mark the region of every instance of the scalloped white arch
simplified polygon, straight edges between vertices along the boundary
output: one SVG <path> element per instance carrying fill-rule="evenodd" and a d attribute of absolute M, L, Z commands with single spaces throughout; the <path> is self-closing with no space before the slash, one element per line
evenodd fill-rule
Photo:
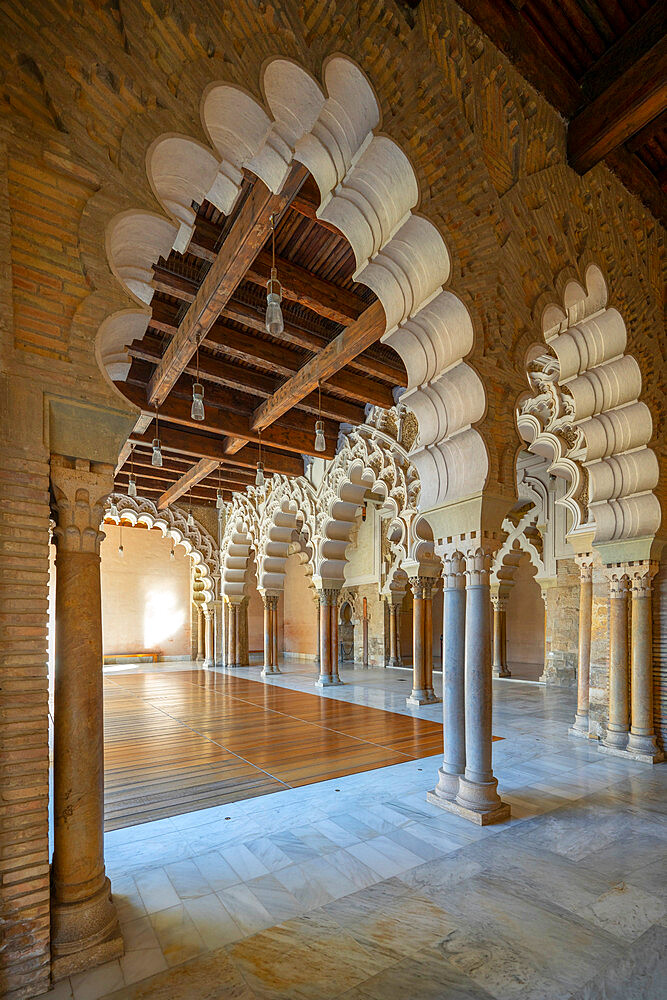
<path fill-rule="evenodd" d="M 182 545 L 200 571 L 199 579 L 203 586 L 202 592 L 203 603 L 207 605 L 216 598 L 216 581 L 220 575 L 220 560 L 217 542 L 197 520 L 193 526 L 188 525 L 186 515 L 178 508 L 169 508 L 159 511 L 152 501 L 143 497 L 130 498 L 123 494 L 113 493 L 107 499 L 104 511 L 104 517 L 118 523 L 121 519 L 128 520 L 133 525 L 140 523 L 146 524 L 149 528 L 159 527 L 164 537 L 168 535 L 178 544 Z M 110 511 L 112 502 L 116 504 L 120 517 L 112 516 Z"/>

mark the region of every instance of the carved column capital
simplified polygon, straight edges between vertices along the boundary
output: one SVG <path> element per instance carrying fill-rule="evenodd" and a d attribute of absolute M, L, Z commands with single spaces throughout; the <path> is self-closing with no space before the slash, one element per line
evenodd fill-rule
<path fill-rule="evenodd" d="M 626 599 L 629 589 L 628 567 L 623 564 L 604 565 L 603 570 L 609 586 L 609 596 L 613 599 Z"/>
<path fill-rule="evenodd" d="M 207 622 L 211 620 L 213 616 L 214 612 L 213 608 L 210 606 L 204 606 L 202 609 L 205 618 Z"/>
<path fill-rule="evenodd" d="M 585 583 L 592 582 L 593 566 L 595 557 L 593 552 L 588 552 L 584 553 L 579 553 L 574 557 L 580 571 L 580 582 Z"/>
<path fill-rule="evenodd" d="M 493 594 L 491 597 L 491 601 L 495 611 L 504 612 L 507 608 L 508 599 L 506 596 L 502 596 L 498 594 Z"/>
<path fill-rule="evenodd" d="M 657 561 L 648 560 L 640 562 L 628 564 L 628 577 L 633 599 L 648 598 L 651 594 L 653 580 L 659 569 L 659 564 Z"/>
<path fill-rule="evenodd" d="M 51 458 L 50 480 L 57 513 L 57 523 L 52 534 L 58 549 L 99 555 L 101 541 L 106 536 L 100 528 L 104 513 L 104 507 L 109 494 L 113 492 L 114 468 L 110 465 L 80 460 L 70 460 L 54 454 Z"/>
<path fill-rule="evenodd" d="M 457 550 L 443 558 L 443 583 L 444 589 L 465 589 L 465 558 L 462 552 Z"/>

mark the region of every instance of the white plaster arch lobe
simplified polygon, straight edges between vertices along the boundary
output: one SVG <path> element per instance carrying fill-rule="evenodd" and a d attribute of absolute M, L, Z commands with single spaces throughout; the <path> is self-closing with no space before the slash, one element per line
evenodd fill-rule
<path fill-rule="evenodd" d="M 570 507 L 574 517 L 573 532 L 594 529 L 594 544 L 601 545 L 652 539 L 661 524 L 661 506 L 653 491 L 659 480 L 657 456 L 647 445 L 652 436 L 652 418 L 647 405 L 640 401 L 641 375 L 636 359 L 624 354 L 628 337 L 622 315 L 607 303 L 607 287 L 600 269 L 591 264 L 586 272 L 586 289 L 576 282 L 567 284 L 562 306 L 551 305 L 544 311 L 542 329 L 549 352 L 533 359 L 530 379 L 534 394 L 518 408 L 519 429 L 532 451 L 550 456 L 553 470 L 571 480 L 563 502 Z"/>
<path fill-rule="evenodd" d="M 423 483 L 420 504 L 423 511 L 481 490 L 488 476 L 488 458 L 481 436 L 472 426 L 485 415 L 485 392 L 480 378 L 463 360 L 473 346 L 473 327 L 464 305 L 444 287 L 450 276 L 450 259 L 444 240 L 435 225 L 415 212 L 420 197 L 414 168 L 399 145 L 381 132 L 381 113 L 376 95 L 361 69 L 347 57 L 335 54 L 324 63 L 322 85 L 297 63 L 278 56 L 265 65 L 261 81 L 263 103 L 236 85 L 213 82 L 202 95 L 201 117 L 210 146 L 186 136 L 169 133 L 156 138 L 147 152 L 146 169 L 152 188 L 167 216 L 142 209 L 124 212 L 112 219 L 107 230 L 107 252 L 111 269 L 128 293 L 145 306 L 150 304 L 153 293 L 151 265 L 174 249 L 186 250 L 195 217 L 191 204 L 209 198 L 225 213 L 233 206 L 244 170 L 252 171 L 275 193 L 281 189 L 294 159 L 304 164 L 314 177 L 322 197 L 317 215 L 338 227 L 352 246 L 356 262 L 355 279 L 372 288 L 387 315 L 384 339 L 401 355 L 408 372 L 408 387 L 403 399 L 419 420 L 420 436 L 412 457 Z M 129 342 L 122 328 L 124 320 L 117 320 L 114 337 L 121 344 Z M 122 379 L 122 367 L 113 370 Z"/>
<path fill-rule="evenodd" d="M 130 498 L 123 494 L 112 493 L 105 504 L 104 517 L 117 523 L 122 519 L 128 521 L 133 525 L 144 524 L 149 528 L 160 528 L 162 535 L 171 537 L 175 543 L 183 546 L 192 559 L 200 574 L 198 578 L 202 586 L 200 593 L 203 602 L 207 605 L 216 598 L 216 582 L 220 577 L 220 558 L 216 542 L 203 526 L 196 521 L 192 526 L 188 526 L 186 514 L 176 507 L 158 511 L 153 501 L 143 497 Z M 111 504 L 116 506 L 119 516 L 111 515 Z"/>
<path fill-rule="evenodd" d="M 221 595 L 231 600 L 240 601 L 246 594 L 247 573 L 251 554 L 257 558 L 259 530 L 257 511 L 251 497 L 238 493 L 234 495 L 221 544 L 222 567 L 221 572 Z"/>

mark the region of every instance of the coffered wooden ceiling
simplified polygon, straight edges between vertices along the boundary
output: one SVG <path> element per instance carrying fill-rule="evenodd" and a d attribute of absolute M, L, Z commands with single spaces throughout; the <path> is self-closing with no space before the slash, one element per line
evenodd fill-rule
<path fill-rule="evenodd" d="M 351 280 L 356 262 L 346 239 L 334 228 L 316 217 L 319 193 L 306 169 L 296 164 L 278 197 L 271 194 L 257 177 L 247 175 L 233 212 L 226 219 L 208 202 L 198 206 L 195 232 L 185 253 L 173 252 L 154 267 L 152 315 L 145 337 L 130 344 L 131 367 L 126 380 L 116 385 L 143 412 L 119 460 L 115 489 L 125 493 L 131 468 L 137 479 L 138 492 L 164 505 L 180 497 L 213 504 L 219 484 L 227 498 L 253 482 L 260 449 L 266 474 L 279 473 L 295 476 L 303 473 L 303 455 L 315 455 L 314 441 L 320 403 L 326 438 L 325 458 L 333 458 L 341 423 L 363 423 L 366 403 L 393 406 L 392 388 L 408 384 L 404 365 L 394 350 L 378 343 L 385 329 L 384 311 L 371 290 Z M 266 287 L 271 265 L 270 215 L 276 211 L 276 255 L 283 296 L 284 333 L 274 338 L 265 329 Z M 205 388 L 205 421 L 191 419 L 192 386 L 197 374 L 196 345 L 199 341 L 199 378 Z M 159 431 L 164 459 L 162 468 L 151 467 L 151 441 L 155 434 L 154 405 L 159 404 Z"/>
<path fill-rule="evenodd" d="M 603 159 L 664 224 L 667 220 L 665 193 L 667 189 L 667 4 L 662 0 L 478 0 L 456 0 L 519 71 L 569 120 L 568 156 L 571 167 L 583 174 Z M 421 0 L 402 0 L 405 7 L 413 12 Z"/>

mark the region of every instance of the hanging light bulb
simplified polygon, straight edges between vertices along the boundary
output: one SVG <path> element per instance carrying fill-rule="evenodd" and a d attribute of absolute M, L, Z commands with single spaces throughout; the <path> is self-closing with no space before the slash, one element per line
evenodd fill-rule
<path fill-rule="evenodd" d="M 156 406 L 155 415 L 155 436 L 152 442 L 152 450 L 151 463 L 153 467 L 162 467 L 163 461 L 159 436 L 159 429 L 158 410 Z"/>
<path fill-rule="evenodd" d="M 191 409 L 191 419 L 202 422 L 205 418 L 205 414 L 203 398 L 204 398 L 204 388 L 199 379 L 199 343 L 197 343 L 197 350 L 196 354 L 197 358 L 197 374 L 196 381 L 193 385 L 192 389 L 193 393 L 193 397 Z"/>
<path fill-rule="evenodd" d="M 275 216 L 271 215 L 272 237 L 272 260 L 271 275 L 267 285 L 266 331 L 273 336 L 279 336 L 284 331 L 284 322 L 281 308 L 282 294 L 281 286 L 277 276 L 277 270 L 275 264 Z"/>
<path fill-rule="evenodd" d="M 128 487 L 128 497 L 137 497 L 137 489 L 135 477 L 131 472 L 129 476 Z"/>
<path fill-rule="evenodd" d="M 218 487 L 216 494 L 216 509 L 220 510 L 224 509 L 224 504 L 223 491 Z"/>
<path fill-rule="evenodd" d="M 122 542 L 122 523 L 120 523 L 119 528 L 119 539 L 118 554 L 120 558 L 124 558 L 124 550 Z"/>
<path fill-rule="evenodd" d="M 109 516 L 115 519 L 119 518 L 119 513 L 116 501 L 112 500 L 110 505 Z"/>
<path fill-rule="evenodd" d="M 173 560 L 175 559 L 175 555 L 174 542 L 172 537 L 170 555 L 170 559 Z"/>
<path fill-rule="evenodd" d="M 191 508 L 188 511 L 187 520 L 187 524 L 190 528 L 194 526 L 194 519 Z"/>
<path fill-rule="evenodd" d="M 256 470 L 255 485 L 260 488 L 263 488 L 265 483 L 264 468 L 261 458 L 261 429 L 258 433 L 259 437 L 258 446 L 258 460 Z"/>
<path fill-rule="evenodd" d="M 315 424 L 315 452 L 324 452 L 326 449 L 326 441 L 324 433 L 324 424 L 321 418 L 321 384 L 318 383 L 318 392 L 319 396 L 318 405 L 318 409 L 319 417 Z"/>

